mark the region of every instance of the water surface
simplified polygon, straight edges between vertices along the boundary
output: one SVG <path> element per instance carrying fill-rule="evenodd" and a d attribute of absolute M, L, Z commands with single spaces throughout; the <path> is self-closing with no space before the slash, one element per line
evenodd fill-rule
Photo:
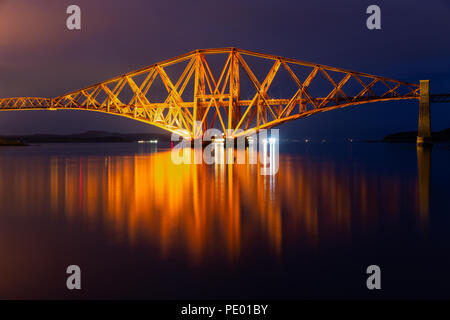
<path fill-rule="evenodd" d="M 170 149 L 133 143 L 99 144 L 51 144 L 0 149 L 0 298 L 203 298 L 273 298 L 449 298 L 450 203 L 448 197 L 450 146 L 443 144 L 434 146 L 432 150 L 416 148 L 415 144 L 319 143 L 282 144 L 278 175 L 262 176 L 257 165 L 176 165 L 171 162 Z M 77 292 L 66 290 L 66 267 L 73 263 L 82 268 L 82 290 Z M 366 267 L 372 264 L 380 265 L 382 272 L 382 291 L 374 292 L 366 289 Z"/>

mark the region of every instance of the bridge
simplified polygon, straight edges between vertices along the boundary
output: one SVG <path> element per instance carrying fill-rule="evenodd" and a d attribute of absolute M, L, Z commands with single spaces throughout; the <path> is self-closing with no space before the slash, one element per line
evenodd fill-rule
<path fill-rule="evenodd" d="M 419 120 L 418 143 L 426 142 L 431 137 L 430 102 L 450 102 L 450 95 L 430 95 L 428 79 L 415 84 L 359 72 L 293 59 L 234 48 L 196 50 L 113 78 L 54 98 L 22 97 L 0 99 L 0 111 L 23 110 L 87 110 L 117 115 L 146 123 L 191 139 L 199 138 L 207 128 L 217 128 L 231 138 L 247 135 L 291 121 L 325 111 L 368 103 L 397 100 L 419 99 Z"/>

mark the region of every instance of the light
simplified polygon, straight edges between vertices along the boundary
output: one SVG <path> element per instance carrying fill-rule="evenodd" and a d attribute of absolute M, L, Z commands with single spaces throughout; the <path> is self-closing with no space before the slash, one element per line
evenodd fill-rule
<path fill-rule="evenodd" d="M 149 140 L 147 141 L 143 140 L 139 140 L 138 143 L 143 144 L 141 143 L 146 143 L 157 144 L 158 142 L 158 140 Z"/>
<path fill-rule="evenodd" d="M 269 139 L 269 143 L 271 144 L 275 144 L 276 143 L 276 139 L 272 137 L 270 138 Z"/>

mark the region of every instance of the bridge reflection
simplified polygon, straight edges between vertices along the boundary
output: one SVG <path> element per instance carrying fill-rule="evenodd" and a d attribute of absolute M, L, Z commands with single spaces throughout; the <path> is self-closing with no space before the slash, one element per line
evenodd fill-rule
<path fill-rule="evenodd" d="M 356 164 L 352 166 L 336 161 L 318 161 L 309 157 L 281 155 L 279 173 L 274 176 L 264 176 L 259 173 L 260 165 L 176 165 L 172 163 L 169 151 L 124 156 L 52 157 L 50 162 L 46 157 L 30 161 L 20 158 L 14 162 L 0 158 L 1 211 L 6 212 L 10 205 L 18 215 L 52 214 L 55 219 L 83 224 L 90 232 L 103 232 L 112 241 L 119 241 L 131 246 L 144 244 L 156 248 L 162 257 L 182 255 L 195 265 L 220 255 L 232 264 L 251 250 L 267 250 L 268 254 L 281 258 L 286 247 L 312 250 L 319 248 L 322 240 L 341 242 L 351 242 L 353 232 L 369 232 L 378 224 L 396 224 L 406 217 L 400 213 L 408 212 L 408 218 L 418 225 L 428 225 L 430 152 L 424 149 L 418 149 L 419 179 L 409 175 L 376 173 Z M 420 201 L 412 201 L 418 192 Z"/>
<path fill-rule="evenodd" d="M 422 220 L 428 221 L 428 219 L 430 208 L 430 191 L 431 169 L 431 156 L 432 144 L 418 144 L 417 147 L 418 176 L 419 198 L 419 210 Z"/>

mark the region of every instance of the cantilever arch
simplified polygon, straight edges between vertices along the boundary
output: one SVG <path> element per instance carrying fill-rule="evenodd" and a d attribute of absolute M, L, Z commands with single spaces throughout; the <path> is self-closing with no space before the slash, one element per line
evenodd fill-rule
<path fill-rule="evenodd" d="M 429 80 L 420 80 L 420 89 L 419 112 L 419 123 L 417 141 L 418 144 L 427 143 L 431 143 L 431 131 L 430 108 L 430 97 L 429 84 Z"/>

